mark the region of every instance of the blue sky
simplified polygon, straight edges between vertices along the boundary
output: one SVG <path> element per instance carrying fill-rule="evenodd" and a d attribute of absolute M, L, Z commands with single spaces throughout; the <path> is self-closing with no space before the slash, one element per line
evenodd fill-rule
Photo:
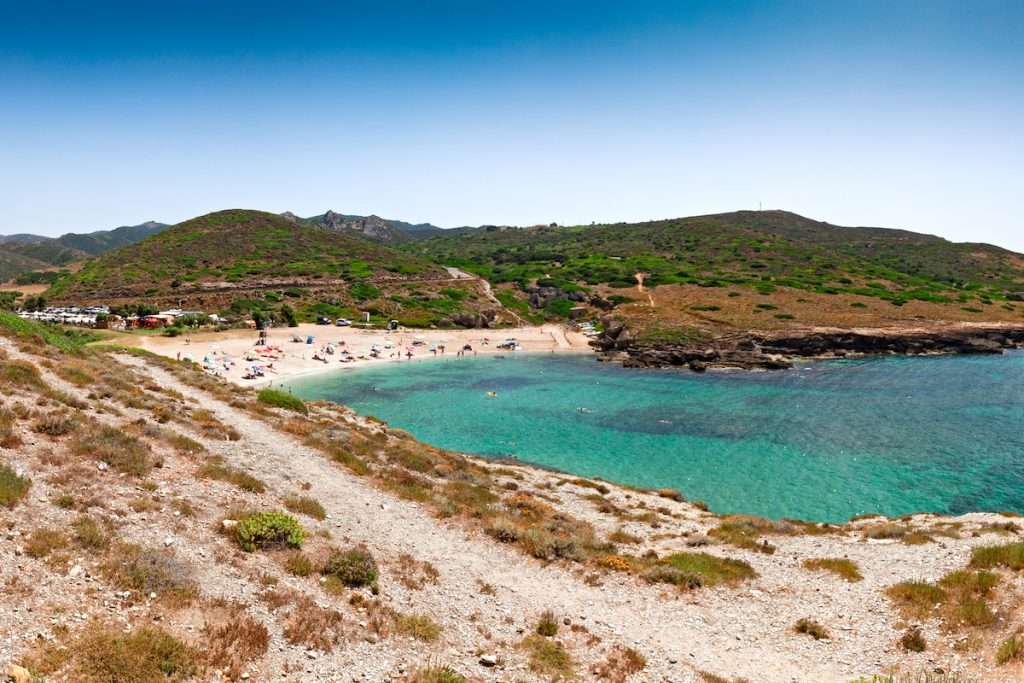
<path fill-rule="evenodd" d="M 784 208 L 838 224 L 902 227 L 964 240 L 992 242 L 1024 251 L 1024 229 L 1017 204 L 1024 193 L 1024 2 L 537 2 L 218 3 L 0 2 L 0 233 L 85 231 L 152 219 L 174 222 L 220 208 L 244 207 L 311 215 L 329 209 L 447 225 L 640 220 L 751 208 Z"/>

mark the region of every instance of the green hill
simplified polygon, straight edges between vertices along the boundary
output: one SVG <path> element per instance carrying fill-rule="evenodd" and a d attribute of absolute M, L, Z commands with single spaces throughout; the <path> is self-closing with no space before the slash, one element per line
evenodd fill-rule
<path fill-rule="evenodd" d="M 782 211 L 733 213 L 640 223 L 569 227 L 483 228 L 434 238 L 406 247 L 413 253 L 475 272 L 496 283 L 511 282 L 524 287 L 538 278 L 590 286 L 635 287 L 635 273 L 646 273 L 645 285 L 690 284 L 707 287 L 737 285 L 768 293 L 778 286 L 829 293 L 848 293 L 882 298 L 898 303 L 910 300 L 941 301 L 999 300 L 1024 289 L 1024 256 L 988 245 L 957 244 L 935 237 L 903 231 L 869 228 L 841 228 Z"/>
<path fill-rule="evenodd" d="M 99 255 L 140 241 L 158 233 L 167 228 L 167 224 L 152 221 L 132 226 L 123 226 L 110 230 L 101 230 L 88 233 L 67 233 L 56 239 L 63 246 L 83 252 L 89 255 Z"/>
<path fill-rule="evenodd" d="M 468 283 L 452 283 L 446 270 L 428 261 L 357 236 L 323 230 L 271 213 L 247 210 L 226 210 L 182 222 L 144 240 L 92 259 L 78 272 L 61 277 L 45 295 L 49 301 L 73 303 L 144 304 L 194 307 L 210 312 L 243 313 L 254 310 L 280 314 L 286 305 L 304 319 L 321 315 L 353 317 L 363 311 L 382 319 L 393 316 L 414 324 L 446 324 L 463 315 L 477 312 L 484 301 Z"/>

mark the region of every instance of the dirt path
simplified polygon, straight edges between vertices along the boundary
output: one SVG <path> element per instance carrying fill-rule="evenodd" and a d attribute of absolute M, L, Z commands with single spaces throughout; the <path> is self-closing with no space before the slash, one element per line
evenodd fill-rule
<path fill-rule="evenodd" d="M 484 278 L 479 277 L 456 268 L 446 266 L 445 268 L 456 280 L 475 280 L 479 283 L 484 294 L 491 302 L 502 310 L 506 310 L 515 319 L 518 326 L 527 326 L 531 324 L 526 321 L 514 311 L 507 309 L 502 303 L 493 293 L 493 289 L 489 281 Z"/>

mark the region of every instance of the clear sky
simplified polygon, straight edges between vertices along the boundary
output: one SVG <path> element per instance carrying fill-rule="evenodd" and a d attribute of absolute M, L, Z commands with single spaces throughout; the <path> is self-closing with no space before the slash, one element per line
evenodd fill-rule
<path fill-rule="evenodd" d="M 244 207 L 311 215 L 330 209 L 443 225 L 641 220 L 751 208 L 784 208 L 832 223 L 899 227 L 1024 250 L 1020 203 L 1024 196 L 1024 6 L 1022 0 L 737 2 L 530 2 L 261 2 L 61 2 L 0 0 L 0 233 L 87 231 L 155 219 L 171 223 L 221 208 Z"/>

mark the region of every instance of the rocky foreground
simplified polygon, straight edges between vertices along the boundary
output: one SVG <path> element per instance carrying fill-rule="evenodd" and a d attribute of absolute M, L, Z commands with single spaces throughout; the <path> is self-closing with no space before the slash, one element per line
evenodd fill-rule
<path fill-rule="evenodd" d="M 814 328 L 768 332 L 753 331 L 678 342 L 647 342 L 637 338 L 622 322 L 610 318 L 605 320 L 603 332 L 593 343 L 603 360 L 621 361 L 626 367 L 685 367 L 698 372 L 711 368 L 729 368 L 774 370 L 791 368 L 796 360 L 828 359 L 882 355 L 999 354 L 1008 349 L 1024 348 L 1024 325 L 1005 324 L 991 325 L 967 324 L 934 326 L 926 328 L 873 328 L 860 329 Z"/>
<path fill-rule="evenodd" d="M 865 518 L 840 526 L 718 516 L 674 491 L 640 490 L 503 463 L 491 463 L 428 447 L 400 431 L 333 405 L 219 383 L 186 364 L 138 352 L 90 349 L 67 339 L 20 330 L 0 339 L 0 663 L 13 681 L 352 681 L 434 683 L 520 681 L 837 682 L 890 673 L 948 672 L 947 681 L 1011 681 L 1024 677 L 1022 625 L 1024 546 L 1017 516 L 983 512 L 952 518 L 921 514 L 897 520 Z"/>

